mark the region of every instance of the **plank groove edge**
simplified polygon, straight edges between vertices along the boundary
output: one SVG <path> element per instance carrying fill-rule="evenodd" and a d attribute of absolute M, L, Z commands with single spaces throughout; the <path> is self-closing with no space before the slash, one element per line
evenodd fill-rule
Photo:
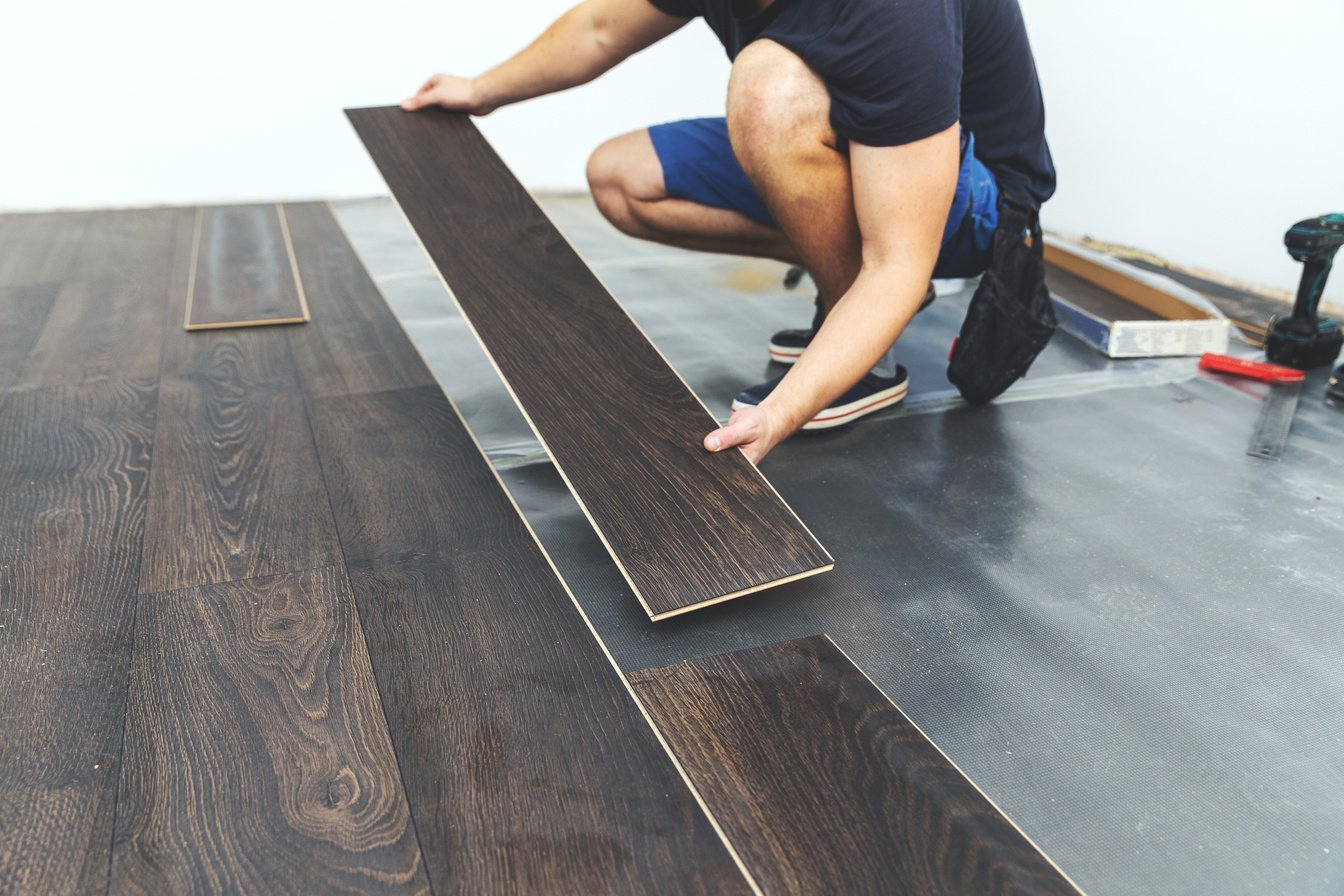
<path fill-rule="evenodd" d="M 922 896 L 987 896 L 1030 893 L 1051 896 L 1080 896 L 1077 886 L 825 635 L 634 672 L 628 678 L 645 708 L 765 893 L 898 893 Z"/>
<path fill-rule="evenodd" d="M 698 440 L 718 423 L 533 201 L 466 116 L 435 110 L 412 114 L 390 107 L 346 110 L 408 222 L 479 343 L 651 620 L 658 620 L 829 570 L 835 563 L 770 484 L 739 450 L 707 454 Z"/>

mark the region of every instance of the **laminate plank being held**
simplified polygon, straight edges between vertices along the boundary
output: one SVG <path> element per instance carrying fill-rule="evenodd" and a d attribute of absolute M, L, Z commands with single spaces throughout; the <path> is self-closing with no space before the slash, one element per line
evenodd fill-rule
<path fill-rule="evenodd" d="M 348 110 L 348 115 L 456 301 L 549 454 L 651 618 L 660 619 L 832 568 L 833 560 L 741 452 L 705 453 L 700 440 L 718 424 L 546 217 L 466 116 L 432 109 L 413 114 L 391 107 Z"/>
<path fill-rule="evenodd" d="M 1074 884 L 824 635 L 639 672 L 629 676 L 638 696 L 765 893 L 907 894 L 911 896 L 1079 896 Z"/>

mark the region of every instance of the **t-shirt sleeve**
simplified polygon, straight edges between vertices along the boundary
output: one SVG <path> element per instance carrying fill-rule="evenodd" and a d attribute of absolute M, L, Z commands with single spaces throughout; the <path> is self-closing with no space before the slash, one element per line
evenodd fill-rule
<path fill-rule="evenodd" d="M 811 65 L 826 83 L 832 99 L 831 124 L 839 136 L 869 146 L 896 146 L 911 143 L 942 132 L 960 119 L 963 31 L 960 0 L 832 0 L 832 23 L 826 31 L 800 41 L 795 34 L 777 38 Z"/>
<path fill-rule="evenodd" d="M 649 0 L 650 4 L 660 11 L 668 15 L 681 18 L 695 18 L 701 14 L 697 0 Z"/>

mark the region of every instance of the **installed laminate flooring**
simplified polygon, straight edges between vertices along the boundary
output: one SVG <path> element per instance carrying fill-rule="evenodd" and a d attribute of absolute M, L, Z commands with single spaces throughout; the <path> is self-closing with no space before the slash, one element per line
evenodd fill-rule
<path fill-rule="evenodd" d="M 431 110 L 413 115 L 395 108 L 349 110 L 350 118 L 483 345 L 649 615 L 659 619 L 831 568 L 831 558 L 740 451 L 707 454 L 700 441 L 717 423 L 531 199 L 466 116 Z"/>
<path fill-rule="evenodd" d="M 0 298 L 7 329 L 0 339 L 0 562 L 0 893 L 56 893 L 102 889 L 106 885 L 127 678 L 132 650 L 135 599 L 156 419 L 158 353 L 168 295 L 168 272 L 183 214 L 175 210 L 6 216 L 0 226 Z"/>
<path fill-rule="evenodd" d="M 184 332 L 196 209 L 0 217 L 0 302 L 11 324 L 0 340 L 0 693 L 0 893 L 149 892 L 748 892 L 752 889 L 446 398 L 442 395 L 322 203 L 286 206 L 295 258 L 319 316 L 305 327 Z"/>
<path fill-rule="evenodd" d="M 32 388 L 0 396 L 0 594 L 0 893 L 42 894 L 97 891 L 106 884 L 134 615 L 136 576 L 145 513 L 156 402 L 152 381 Z"/>
<path fill-rule="evenodd" d="M 408 893 L 428 890 L 417 843 L 343 567 L 336 566 L 141 597 L 112 867 L 114 893 L 261 892 Z"/>
<path fill-rule="evenodd" d="M 426 387 L 316 400 L 310 407 L 373 663 L 432 885 L 440 893 L 747 893 L 748 885 L 602 651 L 579 611 L 452 407 L 437 388 Z"/>
<path fill-rule="evenodd" d="M 828 638 L 820 636 L 701 659 L 630 675 L 635 690 L 765 893 L 909 894 L 913 896 L 989 896 L 993 894 L 1078 894 L 1074 886 Z"/>

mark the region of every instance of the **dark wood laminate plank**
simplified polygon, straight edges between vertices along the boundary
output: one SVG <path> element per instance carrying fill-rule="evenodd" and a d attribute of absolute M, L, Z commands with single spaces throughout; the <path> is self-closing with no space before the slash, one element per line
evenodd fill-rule
<path fill-rule="evenodd" d="M 310 318 L 302 284 L 294 263 L 283 207 L 278 205 L 212 206 L 199 210 L 193 249 L 194 265 L 185 320 L 186 330 L 257 326 L 306 322 Z"/>
<path fill-rule="evenodd" d="M 42 332 L 32 346 L 15 383 L 22 386 L 42 386 L 156 377 L 175 260 L 190 238 L 193 211 L 186 208 L 92 212 L 84 226 L 77 253 L 48 314 Z"/>
<path fill-rule="evenodd" d="M 160 390 L 159 421 L 140 589 L 145 593 L 270 575 L 341 562 L 340 551 L 305 414 L 302 395 L 283 331 L 272 327 L 190 333 L 171 331 Z"/>
<path fill-rule="evenodd" d="M 197 893 L 212 892 L 413 893 L 428 889 L 409 812 L 343 566 L 140 597 L 110 886 L 111 893 Z"/>
<path fill-rule="evenodd" d="M 315 400 L 309 406 L 346 556 L 364 561 L 351 564 L 352 585 L 432 886 L 438 893 L 747 893 L 750 888 L 652 731 L 575 604 L 448 400 L 435 386 Z"/>
<path fill-rule="evenodd" d="M 306 383 L 307 395 L 321 397 L 434 384 L 435 380 L 371 280 L 326 203 L 287 204 L 285 208 L 298 267 L 315 319 L 307 326 L 286 331 L 297 363 L 313 374 Z"/>
<path fill-rule="evenodd" d="M 12 385 L 19 377 L 22 363 L 40 335 L 60 288 L 60 284 L 44 283 L 15 286 L 0 286 L 0 393 Z M 0 396 L 0 408 L 4 399 Z"/>
<path fill-rule="evenodd" d="M 766 893 L 908 894 L 915 896 L 990 896 L 994 894 L 1078 894 L 1074 886 L 828 638 L 821 636 L 682 663 L 630 675 L 634 689 L 741 856 Z"/>
<path fill-rule="evenodd" d="M 587 514 L 651 617 L 657 619 L 830 568 L 832 559 L 740 451 L 708 454 L 699 443 L 716 422 L 535 204 L 466 116 L 434 110 L 413 114 L 390 108 L 348 110 L 348 115 L 464 313 Z"/>
<path fill-rule="evenodd" d="M 59 212 L 53 213 L 0 214 L 0 286 L 20 286 L 47 282 L 58 283 L 64 281 L 73 271 L 86 231 L 101 212 Z"/>
<path fill-rule="evenodd" d="M 152 380 L 19 390 L 9 394 L 0 417 L 0 666 L 0 894 L 52 894 L 101 890 L 106 882 L 134 614 L 136 573 L 145 516 L 156 398 Z"/>

